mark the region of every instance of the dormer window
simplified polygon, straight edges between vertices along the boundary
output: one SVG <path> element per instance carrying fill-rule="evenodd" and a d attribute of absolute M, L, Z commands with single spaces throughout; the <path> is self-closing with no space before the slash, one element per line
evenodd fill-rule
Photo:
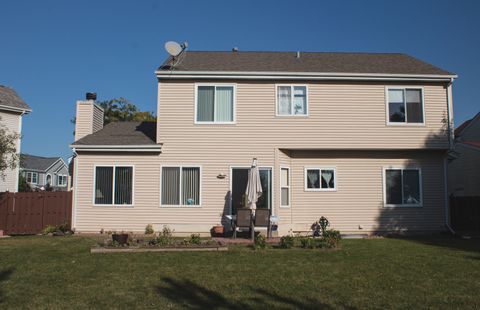
<path fill-rule="evenodd" d="M 234 123 L 235 107 L 235 89 L 234 85 L 226 85 L 221 84 L 217 85 L 197 85 L 196 94 L 196 108 L 195 123 L 218 124 L 225 124 Z"/>

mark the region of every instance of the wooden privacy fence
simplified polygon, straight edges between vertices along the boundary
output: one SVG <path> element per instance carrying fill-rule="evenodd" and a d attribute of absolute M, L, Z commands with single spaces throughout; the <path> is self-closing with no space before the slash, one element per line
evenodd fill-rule
<path fill-rule="evenodd" d="M 41 233 L 44 228 L 48 225 L 59 225 L 67 223 L 71 226 L 72 204 L 72 192 L 42 192 L 20 193 L 7 193 L 0 193 L 0 230 L 4 230 L 4 234 L 34 234 Z"/>
<path fill-rule="evenodd" d="M 460 197 L 450 196 L 450 214 L 452 227 L 454 230 L 458 230 L 463 231 L 463 230 L 472 231 L 480 231 L 480 196 L 472 196 Z"/>

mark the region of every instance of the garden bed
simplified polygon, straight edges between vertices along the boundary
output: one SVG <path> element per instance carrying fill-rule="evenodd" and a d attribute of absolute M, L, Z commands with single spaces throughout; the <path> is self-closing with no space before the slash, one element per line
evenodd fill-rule
<path fill-rule="evenodd" d="M 129 253 L 152 252 L 179 252 L 184 251 L 188 252 L 195 251 L 228 251 L 228 247 L 223 245 L 213 246 L 203 246 L 182 246 L 160 247 L 92 247 L 90 251 L 92 253 Z"/>

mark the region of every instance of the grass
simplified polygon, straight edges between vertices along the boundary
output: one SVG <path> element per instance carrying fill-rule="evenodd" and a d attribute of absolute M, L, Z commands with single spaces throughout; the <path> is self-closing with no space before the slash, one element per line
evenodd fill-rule
<path fill-rule="evenodd" d="M 0 309 L 54 309 L 117 308 L 121 309 L 140 308 L 237 309 L 276 308 L 280 309 L 299 308 L 309 309 L 366 308 L 480 308 L 480 240 L 464 240 L 446 236 L 434 236 L 411 239 L 342 240 L 341 249 L 333 251 L 293 249 L 272 249 L 254 251 L 244 246 L 235 246 L 230 252 L 216 253 L 137 253 L 89 254 L 89 248 L 96 242 L 92 239 L 77 236 L 59 237 L 32 236 L 0 239 Z"/>

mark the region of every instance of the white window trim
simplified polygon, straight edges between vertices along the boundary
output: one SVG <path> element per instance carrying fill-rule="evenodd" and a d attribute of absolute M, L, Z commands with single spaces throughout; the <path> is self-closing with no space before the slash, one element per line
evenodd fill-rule
<path fill-rule="evenodd" d="M 280 185 L 280 208 L 290 208 L 291 204 L 291 171 L 290 167 L 286 166 L 280 166 L 280 175 L 279 173 L 280 179 L 279 181 Z M 288 171 L 288 185 L 286 186 L 282 185 L 282 169 L 287 169 Z M 283 189 L 286 188 L 288 189 L 288 204 L 286 205 L 282 205 L 282 189 Z"/>
<path fill-rule="evenodd" d="M 276 116 L 279 117 L 308 117 L 309 115 L 309 93 L 308 84 L 275 84 L 275 106 Z M 290 114 L 286 115 L 282 114 L 279 114 L 278 95 L 278 88 L 281 86 L 287 86 L 291 87 L 291 99 Z M 306 113 L 304 114 L 293 114 L 292 108 L 293 110 L 294 89 L 297 86 L 301 86 L 305 87 L 306 91 L 305 97 L 306 103 Z"/>
<path fill-rule="evenodd" d="M 336 192 L 337 190 L 337 186 L 338 180 L 337 175 L 337 171 L 336 167 L 328 166 L 324 166 L 320 167 L 304 167 L 304 191 L 309 192 Z M 334 188 L 322 188 L 321 185 L 321 174 L 322 170 L 333 170 L 334 172 Z M 307 171 L 308 170 L 319 170 L 320 175 L 319 185 L 320 183 L 320 188 L 308 188 Z"/>
<path fill-rule="evenodd" d="M 234 83 L 195 83 L 195 93 L 194 120 L 194 124 L 203 125 L 227 125 L 236 124 L 236 101 L 237 85 Z M 232 121 L 226 122 L 215 121 L 216 115 L 216 104 L 217 106 L 216 97 L 216 87 L 233 87 L 233 108 L 232 106 L 233 117 Z M 208 86 L 215 87 L 214 96 L 214 121 L 198 121 L 197 118 L 198 94 L 198 90 L 199 86 Z"/>
<path fill-rule="evenodd" d="M 26 176 L 27 183 L 32 184 L 36 184 L 34 185 L 38 184 L 38 173 L 36 172 L 28 172 L 27 171 Z M 33 175 L 37 176 L 35 178 L 35 180 L 37 181 L 33 182 Z M 30 173 L 30 180 L 32 181 L 28 181 L 28 176 Z"/>
<path fill-rule="evenodd" d="M 160 191 L 159 208 L 185 208 L 189 209 L 194 208 L 202 208 L 202 191 L 203 187 L 202 176 L 202 166 L 197 164 L 190 165 L 186 164 L 170 164 L 166 165 L 160 165 L 160 182 L 159 180 L 160 187 Z M 180 168 L 180 180 L 179 199 L 180 205 L 174 205 L 162 204 L 162 186 L 163 172 L 163 168 Z M 199 168 L 199 205 L 187 205 L 181 204 L 182 200 L 183 187 L 182 184 L 182 168 Z"/>
<path fill-rule="evenodd" d="M 386 125 L 389 126 L 421 126 L 419 127 L 425 126 L 425 120 L 426 118 L 425 111 L 424 86 L 402 86 L 385 86 L 385 93 L 386 115 Z M 403 90 L 404 92 L 405 107 L 406 107 L 406 96 L 405 89 L 416 89 L 421 90 L 422 110 L 423 116 L 422 123 L 407 123 L 407 115 L 408 111 L 405 109 L 405 122 L 390 122 L 389 103 L 389 90 Z"/>
<path fill-rule="evenodd" d="M 388 166 L 383 168 L 382 178 L 383 198 L 383 206 L 386 208 L 419 208 L 423 207 L 423 184 L 422 172 L 421 168 L 417 167 L 399 166 Z M 402 181 L 403 179 L 403 170 L 417 170 L 419 173 L 419 180 L 420 200 L 420 204 L 387 204 L 386 193 L 386 170 L 402 170 Z M 403 182 L 402 184 L 402 202 L 403 200 Z"/>
<path fill-rule="evenodd" d="M 63 187 L 67 186 L 68 180 L 67 175 L 62 174 L 58 174 L 57 177 L 57 186 L 59 187 Z M 65 177 L 65 183 L 59 184 L 60 177 L 61 178 L 62 178 Z"/>
<path fill-rule="evenodd" d="M 134 206 L 135 190 L 135 169 L 134 165 L 128 164 L 122 164 L 95 164 L 93 171 L 93 195 L 92 200 L 93 206 L 98 207 L 110 207 L 121 208 L 123 207 L 130 208 Z M 118 167 L 132 167 L 132 204 L 115 204 L 115 170 Z M 112 188 L 112 204 L 95 204 L 96 186 L 96 167 L 110 167 L 115 168 L 113 169 Z"/>

